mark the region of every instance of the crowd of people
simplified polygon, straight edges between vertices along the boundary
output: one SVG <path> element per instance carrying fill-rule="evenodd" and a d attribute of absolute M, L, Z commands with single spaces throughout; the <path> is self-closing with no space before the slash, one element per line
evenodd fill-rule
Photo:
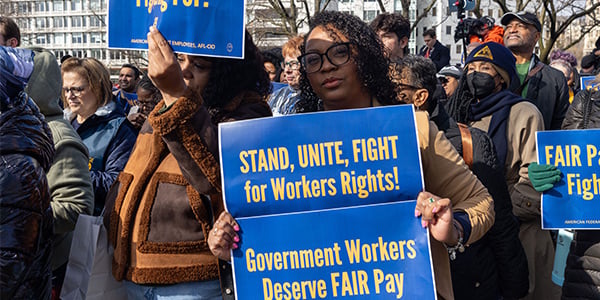
<path fill-rule="evenodd" d="M 464 65 L 450 65 L 450 51 L 436 39 L 435 29 L 423 32 L 424 47 L 415 55 L 408 54 L 410 23 L 398 13 L 381 13 L 369 25 L 353 15 L 327 10 L 312 17 L 306 34 L 292 37 L 279 49 L 260 51 L 246 31 L 243 59 L 216 58 L 174 53 L 159 30 L 151 26 L 148 35 L 148 67 L 146 75 L 131 63 L 121 66 L 117 88 L 113 87 L 107 67 L 94 58 L 70 57 L 60 61 L 49 51 L 38 48 L 21 48 L 19 29 L 12 19 L 0 16 L 0 233 L 0 299 L 58 299 L 66 272 L 73 233 L 79 214 L 102 216 L 114 254 L 111 274 L 125 285 L 129 299 L 234 299 L 230 251 L 237 249 L 244 236 L 237 222 L 224 208 L 219 164 L 218 123 L 255 118 L 404 104 L 414 105 L 425 188 L 417 197 L 415 215 L 429 231 L 436 289 L 439 299 L 600 299 L 600 231 L 576 231 L 561 287 L 551 281 L 557 239 L 552 231 L 541 229 L 541 195 L 562 178 L 557 167 L 537 163 L 535 133 L 544 130 L 600 128 L 600 92 L 579 85 L 580 76 L 593 76 L 600 85 L 600 43 L 578 63 L 573 53 L 555 49 L 546 65 L 534 52 L 543 27 L 534 12 L 508 12 L 497 25 L 489 18 L 481 20 L 482 28 L 469 38 Z"/>

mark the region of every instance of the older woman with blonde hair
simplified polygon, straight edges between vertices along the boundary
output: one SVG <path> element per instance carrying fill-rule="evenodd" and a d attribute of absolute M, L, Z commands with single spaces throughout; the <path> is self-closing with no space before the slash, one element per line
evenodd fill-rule
<path fill-rule="evenodd" d="M 136 138 L 136 132 L 132 125 L 126 121 L 125 112 L 113 101 L 112 86 L 108 70 L 102 63 L 93 58 L 78 58 L 74 57 L 65 61 L 61 67 L 61 71 L 63 84 L 62 97 L 65 109 L 65 117 L 81 137 L 89 152 L 89 163 L 90 173 L 94 190 L 94 215 L 99 215 L 104 207 L 104 203 L 107 191 L 124 167 L 128 159 Z"/>

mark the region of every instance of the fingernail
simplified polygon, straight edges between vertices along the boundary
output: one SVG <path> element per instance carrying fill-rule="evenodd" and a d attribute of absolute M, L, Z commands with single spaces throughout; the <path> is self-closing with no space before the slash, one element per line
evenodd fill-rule
<path fill-rule="evenodd" d="M 424 228 L 428 225 L 426 225 L 426 221 L 422 220 L 421 223 L 423 228 Z"/>
<path fill-rule="evenodd" d="M 235 242 L 232 246 L 233 249 L 237 249 L 238 247 L 238 246 Z"/>
<path fill-rule="evenodd" d="M 438 207 L 437 206 L 432 209 L 432 213 L 434 213 L 434 214 L 438 212 Z"/>
<path fill-rule="evenodd" d="M 419 212 L 415 210 L 415 214 L 414 212 L 416 218 L 417 217 L 419 216 Z"/>
<path fill-rule="evenodd" d="M 239 237 L 237 236 L 235 236 L 234 239 L 235 242 L 239 242 Z"/>
<path fill-rule="evenodd" d="M 239 225 L 238 226 L 237 224 L 233 227 L 236 232 L 240 230 Z"/>

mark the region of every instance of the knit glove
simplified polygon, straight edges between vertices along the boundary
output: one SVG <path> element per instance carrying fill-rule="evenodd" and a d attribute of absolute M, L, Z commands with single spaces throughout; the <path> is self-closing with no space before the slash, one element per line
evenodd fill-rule
<path fill-rule="evenodd" d="M 560 181 L 562 172 L 552 165 L 544 164 L 539 164 L 533 161 L 528 167 L 528 172 L 529 178 L 535 190 L 539 192 L 544 192 L 552 188 L 553 188 L 554 184 Z"/>

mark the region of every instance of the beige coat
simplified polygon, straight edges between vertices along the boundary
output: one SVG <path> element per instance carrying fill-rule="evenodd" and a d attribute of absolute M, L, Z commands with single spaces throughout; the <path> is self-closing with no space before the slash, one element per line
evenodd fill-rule
<path fill-rule="evenodd" d="M 452 201 L 453 211 L 463 211 L 468 214 L 472 228 L 470 236 L 466 246 L 480 239 L 494 223 L 494 216 L 493 200 L 486 189 L 470 170 L 448 140 L 445 137 L 443 132 L 438 130 L 435 124 L 429 121 L 427 113 L 418 111 L 416 116 L 425 185 L 425 190 L 438 196 L 448 198 Z M 448 253 L 443 244 L 430 237 L 437 293 L 439 299 L 454 299 L 452 288 L 449 259 Z"/>
<path fill-rule="evenodd" d="M 519 219 L 521 223 L 520 230 L 520 238 L 528 260 L 529 272 L 529 295 L 524 299 L 560 299 L 560 287 L 552 283 L 551 279 L 554 257 L 554 248 L 549 232 L 541 230 L 541 195 L 533 187 L 528 177 L 528 167 L 530 163 L 537 162 L 535 132 L 545 130 L 542 116 L 537 107 L 526 101 L 512 105 L 507 123 L 507 153 L 505 165 L 505 175 L 513 206 L 513 212 Z M 478 121 L 471 122 L 471 126 L 478 128 L 487 132 L 492 116 L 487 116 Z"/>

